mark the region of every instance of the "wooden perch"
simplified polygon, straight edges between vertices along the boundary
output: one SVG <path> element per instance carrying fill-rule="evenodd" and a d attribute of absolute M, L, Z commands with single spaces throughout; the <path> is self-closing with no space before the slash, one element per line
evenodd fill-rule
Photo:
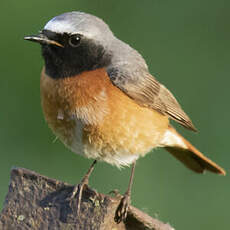
<path fill-rule="evenodd" d="M 48 178 L 23 168 L 14 168 L 11 172 L 11 180 L 8 194 L 7 194 L 3 209 L 0 215 L 0 230 L 7 230 L 11 229 L 22 230 L 44 230 L 48 229 L 55 230 L 63 229 L 68 230 L 145 230 L 174 230 L 171 226 L 151 217 L 139 210 L 131 206 L 129 210 L 127 219 L 125 223 L 116 224 L 114 220 L 114 214 L 119 202 L 119 198 L 97 193 L 93 190 L 87 187 L 83 192 L 81 207 L 79 215 L 76 215 L 76 198 L 70 202 L 68 199 L 74 187 L 63 182 Z"/>

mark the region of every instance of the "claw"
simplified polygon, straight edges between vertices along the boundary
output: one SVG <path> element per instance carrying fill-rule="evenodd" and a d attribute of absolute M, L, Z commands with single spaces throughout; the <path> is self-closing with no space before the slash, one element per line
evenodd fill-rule
<path fill-rule="evenodd" d="M 125 220 L 127 216 L 128 210 L 130 203 L 130 195 L 126 194 L 125 194 L 121 200 L 119 204 L 115 214 L 115 218 L 114 218 L 117 223 L 119 223 L 123 221 L 125 221 Z"/>
<path fill-rule="evenodd" d="M 71 197 L 67 200 L 72 201 L 76 195 L 77 199 L 77 216 L 80 210 L 81 201 L 82 197 L 82 193 L 84 189 L 84 187 L 88 185 L 89 176 L 90 176 L 92 172 L 97 161 L 95 159 L 94 162 L 93 162 L 85 176 L 83 178 L 80 184 L 76 185 L 73 190 L 71 196 Z"/>
<path fill-rule="evenodd" d="M 79 214 L 80 210 L 82 197 L 82 193 L 85 187 L 86 185 L 87 187 L 87 183 L 81 183 L 77 185 L 76 185 L 73 190 L 71 196 L 67 199 L 70 201 L 72 201 L 76 196 L 77 200 L 77 215 Z"/>

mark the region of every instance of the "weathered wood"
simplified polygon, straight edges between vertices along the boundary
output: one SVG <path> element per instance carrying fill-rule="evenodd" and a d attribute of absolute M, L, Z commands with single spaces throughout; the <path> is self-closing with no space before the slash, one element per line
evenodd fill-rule
<path fill-rule="evenodd" d="M 76 198 L 71 201 L 68 200 L 74 187 L 63 182 L 48 178 L 23 168 L 14 168 L 11 172 L 11 180 L 8 193 L 0 217 L 0 230 L 8 230 L 12 229 L 17 230 L 44 230 L 48 229 L 55 230 L 63 229 L 68 230 L 121 230 L 174 230 L 171 226 L 151 217 L 139 210 L 131 206 L 128 213 L 126 223 L 117 224 L 114 220 L 114 214 L 119 203 L 119 198 L 97 193 L 88 187 L 84 188 L 80 212 L 77 216 L 76 202 Z"/>

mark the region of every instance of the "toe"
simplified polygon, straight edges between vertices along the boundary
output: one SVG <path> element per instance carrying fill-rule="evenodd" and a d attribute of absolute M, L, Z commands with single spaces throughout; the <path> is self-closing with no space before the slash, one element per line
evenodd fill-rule
<path fill-rule="evenodd" d="M 125 220 L 127 216 L 128 210 L 130 203 L 130 197 L 129 195 L 125 195 L 121 200 L 116 211 L 115 216 L 115 220 L 118 224 L 119 223 L 123 221 L 125 221 Z"/>

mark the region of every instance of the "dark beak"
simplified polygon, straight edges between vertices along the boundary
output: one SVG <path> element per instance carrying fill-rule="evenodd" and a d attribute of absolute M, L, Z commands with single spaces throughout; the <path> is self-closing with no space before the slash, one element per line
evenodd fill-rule
<path fill-rule="evenodd" d="M 24 39 L 30 41 L 37 42 L 41 44 L 54 45 L 60 47 L 62 47 L 63 49 L 64 46 L 56 41 L 52 40 L 51 40 L 45 36 L 45 35 L 41 33 L 42 34 L 37 35 L 25 36 Z"/>

